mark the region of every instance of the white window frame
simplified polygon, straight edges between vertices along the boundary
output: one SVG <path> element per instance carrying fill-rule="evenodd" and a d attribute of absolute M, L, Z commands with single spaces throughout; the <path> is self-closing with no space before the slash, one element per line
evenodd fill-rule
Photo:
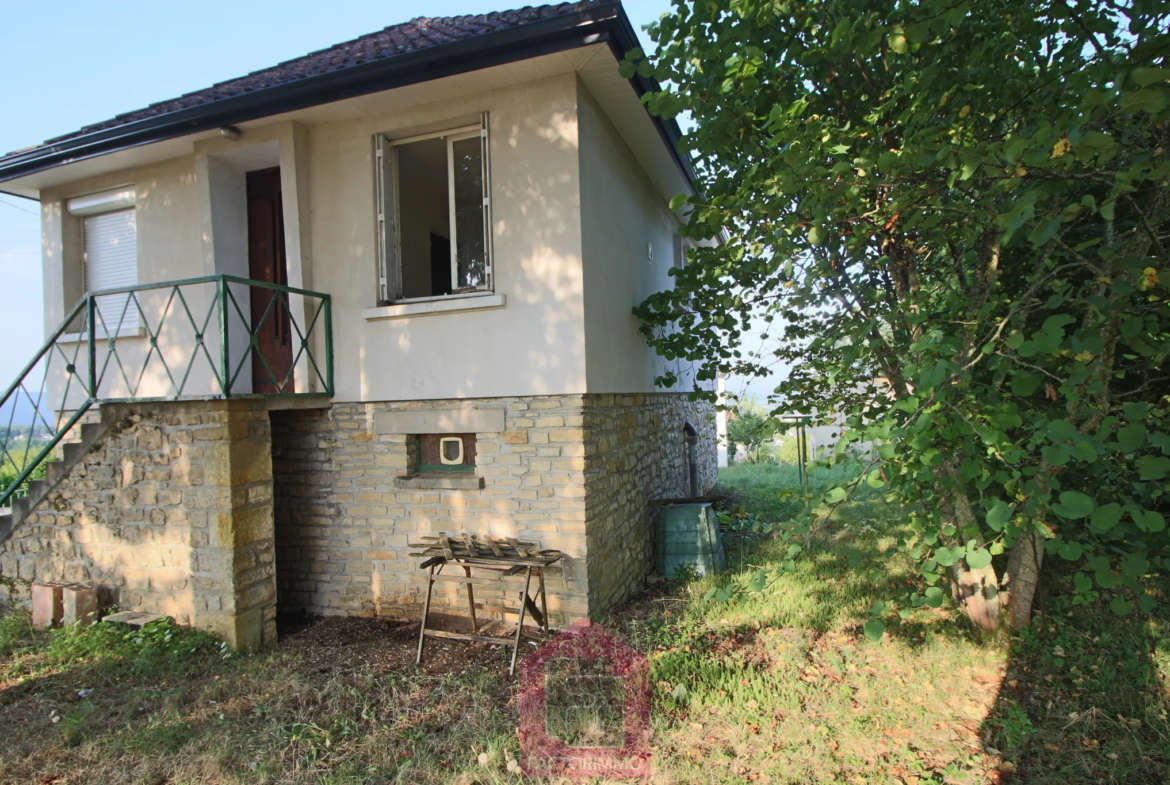
<path fill-rule="evenodd" d="M 494 275 L 492 245 L 490 143 L 488 114 L 483 112 L 479 125 L 462 126 L 431 133 L 393 139 L 381 134 L 375 135 L 375 180 L 378 235 L 378 300 L 380 305 L 432 301 L 489 294 L 494 291 Z M 404 298 L 401 293 L 401 284 L 400 185 L 398 175 L 398 148 L 404 145 L 429 139 L 442 138 L 446 142 L 451 272 L 451 281 L 453 290 L 458 281 L 454 151 L 453 146 L 455 142 L 477 137 L 481 139 L 481 157 L 483 194 L 485 282 L 473 290 L 425 297 Z"/>
<path fill-rule="evenodd" d="M 66 204 L 67 212 L 76 220 L 80 222 L 81 264 L 82 289 L 88 293 L 90 289 L 89 219 L 120 213 L 129 213 L 133 218 L 134 250 L 134 287 L 141 281 L 138 256 L 137 195 L 135 186 L 130 185 L 119 188 L 69 199 Z M 121 327 L 116 322 L 105 325 L 105 329 L 100 331 L 104 337 L 128 337 L 144 334 L 140 321 L 140 315 L 137 308 L 114 302 L 113 308 L 121 319 Z M 129 299 L 129 295 L 110 295 L 106 300 Z M 99 303 L 98 307 L 104 311 L 106 303 Z"/>

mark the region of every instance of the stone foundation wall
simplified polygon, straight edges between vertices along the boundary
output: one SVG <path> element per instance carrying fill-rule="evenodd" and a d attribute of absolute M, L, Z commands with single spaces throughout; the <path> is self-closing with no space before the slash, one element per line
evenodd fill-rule
<path fill-rule="evenodd" d="M 549 610 L 556 625 L 588 614 L 585 568 L 584 444 L 581 395 L 394 403 L 337 404 L 325 412 L 273 412 L 273 426 L 278 590 L 282 612 L 413 617 L 421 608 L 425 577 L 406 545 L 424 534 L 438 531 L 512 537 L 562 551 L 569 557 L 548 571 Z M 484 480 L 482 489 L 402 488 L 399 480 L 412 472 L 414 435 L 376 432 L 379 413 L 452 409 L 494 410 L 503 414 L 504 430 L 476 433 L 476 475 Z M 436 587 L 432 603 L 440 612 L 453 603 L 462 615 L 466 603 L 452 586 Z M 477 586 L 476 602 L 499 605 L 503 598 Z"/>
<path fill-rule="evenodd" d="M 392 403 L 338 403 L 326 408 L 266 411 L 260 403 L 244 401 L 152 404 L 148 407 L 102 407 L 112 429 L 0 549 L 0 573 L 24 597 L 32 581 L 63 580 L 93 583 L 110 606 L 165 614 L 217 634 L 239 648 L 261 645 L 275 639 L 275 612 L 413 617 L 419 612 L 426 580 L 407 544 L 436 531 L 512 537 L 562 551 L 568 556 L 547 575 L 548 604 L 554 626 L 606 613 L 640 587 L 653 562 L 651 500 L 688 495 L 684 419 L 699 427 L 703 489 L 715 481 L 715 439 L 710 409 L 675 393 L 630 396 L 588 395 Z M 452 434 L 491 427 L 476 434 L 475 472 L 415 477 L 416 435 L 392 432 L 406 423 L 431 423 Z M 466 601 L 453 584 L 437 585 L 432 606 L 464 615 Z M 477 603 L 513 606 L 515 598 L 477 586 Z"/>
<path fill-rule="evenodd" d="M 714 408 L 707 402 L 689 402 L 684 394 L 647 394 L 643 395 L 587 395 L 583 421 L 589 434 L 585 475 L 586 497 L 589 604 L 595 613 L 611 610 L 640 589 L 654 568 L 654 532 L 651 501 L 690 497 L 688 451 L 683 425 L 688 420 L 699 431 L 698 456 L 700 490 L 705 493 L 718 479 Z"/>
<path fill-rule="evenodd" d="M 94 584 L 103 604 L 119 609 L 162 613 L 221 636 L 235 647 L 255 647 L 275 639 L 275 599 L 271 459 L 268 413 L 241 402 L 201 402 L 195 403 L 151 404 L 151 408 L 102 407 L 101 417 L 110 424 L 110 433 L 76 464 L 59 486 L 0 547 L 0 575 L 12 586 L 15 601 L 26 600 L 30 583 L 61 580 Z"/>
<path fill-rule="evenodd" d="M 648 500 L 687 495 L 688 479 L 682 423 L 688 418 L 704 433 L 700 443 L 704 489 L 716 478 L 714 428 L 709 407 L 689 403 L 682 394 L 632 396 L 559 396 L 394 403 L 336 404 L 329 410 L 272 412 L 278 590 L 281 612 L 412 617 L 419 613 L 426 580 L 406 544 L 435 531 L 516 537 L 563 551 L 569 557 L 547 577 L 552 623 L 563 626 L 578 618 L 603 613 L 638 589 L 653 563 Z M 469 410 L 502 412 L 503 430 L 477 433 L 476 475 L 484 480 L 482 490 L 401 487 L 412 470 L 414 435 L 378 432 L 381 412 L 437 412 Z M 464 599 L 449 585 L 431 599 L 436 609 L 464 613 Z M 476 602 L 499 605 L 499 599 L 477 586 Z"/>

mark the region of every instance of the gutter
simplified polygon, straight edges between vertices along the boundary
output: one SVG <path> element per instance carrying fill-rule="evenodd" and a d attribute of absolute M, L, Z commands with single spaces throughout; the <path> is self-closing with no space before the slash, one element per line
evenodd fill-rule
<path fill-rule="evenodd" d="M 608 2 L 574 13 L 366 63 L 339 71 L 315 76 L 85 134 L 27 150 L 0 159 L 0 182 L 49 170 L 56 167 L 149 144 L 350 98 L 603 42 L 608 44 L 619 61 L 639 42 L 620 2 Z M 697 180 L 691 164 L 678 148 L 681 132 L 674 121 L 651 116 L 662 140 L 667 145 L 681 174 L 692 184 Z M 660 88 L 654 80 L 638 76 L 630 81 L 638 95 Z"/>

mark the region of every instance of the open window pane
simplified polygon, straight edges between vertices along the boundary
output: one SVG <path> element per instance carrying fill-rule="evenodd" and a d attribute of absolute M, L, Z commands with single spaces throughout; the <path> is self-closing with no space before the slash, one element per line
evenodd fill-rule
<path fill-rule="evenodd" d="M 446 141 L 440 137 L 396 146 L 397 158 L 399 208 L 398 237 L 400 297 L 409 298 L 445 295 L 451 293 L 450 232 L 450 209 L 448 195 L 448 166 Z"/>
<path fill-rule="evenodd" d="M 487 262 L 485 249 L 484 202 L 482 147 L 479 136 L 457 140 L 452 143 L 457 276 L 456 289 L 481 288 L 487 286 Z"/>

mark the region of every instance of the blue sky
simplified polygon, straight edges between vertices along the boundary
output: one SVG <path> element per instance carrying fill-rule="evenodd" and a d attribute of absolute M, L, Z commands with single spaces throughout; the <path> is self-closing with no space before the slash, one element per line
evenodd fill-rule
<path fill-rule="evenodd" d="M 108 4 L 65 0 L 56 4 L 9 3 L 0 30 L 0 154 L 24 148 L 95 122 L 228 79 L 418 16 L 422 8 L 431 17 L 488 12 L 521 5 L 517 0 L 432 0 L 428 3 L 344 0 L 323 4 L 318 0 L 211 0 L 198 4 L 122 0 L 114 14 Z M 0 193 L 0 385 L 6 386 L 43 342 L 38 204 Z M 640 28 L 670 8 L 669 0 L 625 0 L 626 10 L 646 45 L 650 43 Z"/>

